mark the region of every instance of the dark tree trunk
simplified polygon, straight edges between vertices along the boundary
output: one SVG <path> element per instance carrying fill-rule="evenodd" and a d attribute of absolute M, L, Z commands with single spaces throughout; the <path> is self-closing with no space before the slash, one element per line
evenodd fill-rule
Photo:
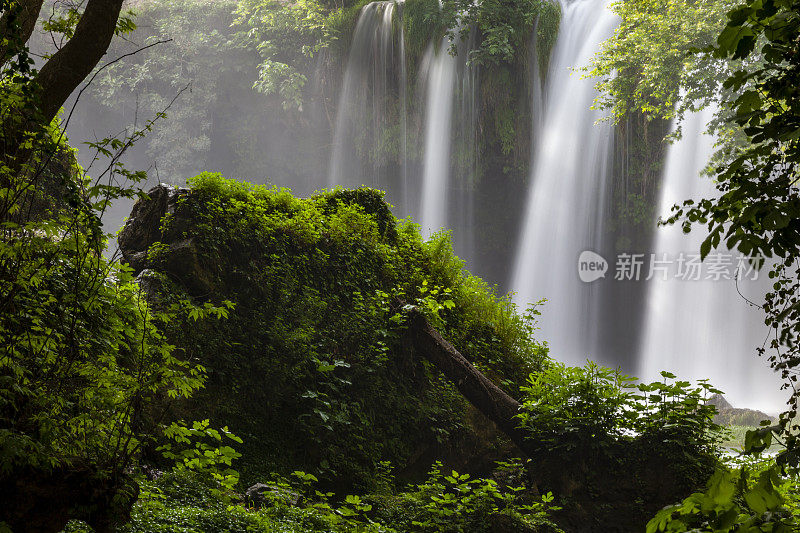
<path fill-rule="evenodd" d="M 70 95 L 91 72 L 105 54 L 115 33 L 117 21 L 122 7 L 123 0 L 89 0 L 82 16 L 77 25 L 73 36 L 41 69 L 35 80 L 39 87 L 40 95 L 40 107 L 43 122 L 47 124 L 54 118 L 61 107 Z"/>
<path fill-rule="evenodd" d="M 43 4 L 43 0 L 20 0 L 14 8 L 6 10 L 0 17 L 0 38 L 7 38 L 11 36 L 9 32 L 13 22 L 18 33 L 17 38 L 19 43 L 24 43 L 28 41 L 34 30 Z M 0 45 L 0 55 L 4 60 L 9 52 L 9 47 Z"/>
<path fill-rule="evenodd" d="M 523 452 L 532 457 L 532 449 L 524 431 L 519 428 L 515 417 L 519 412 L 521 404 L 498 387 L 477 369 L 447 341 L 440 334 L 419 311 L 413 310 L 408 313 L 409 331 L 414 348 L 438 369 L 454 384 L 467 400 L 498 426 Z"/>
<path fill-rule="evenodd" d="M 92 71 L 106 52 L 115 33 L 122 6 L 124 0 L 88 0 L 71 39 L 45 63 L 33 80 L 35 110 L 26 105 L 11 110 L 0 125 L 3 131 L 0 147 L 0 161 L 7 169 L 0 178 L 0 186 L 9 187 L 8 176 L 17 176 L 15 203 L 26 191 L 41 186 L 38 182 L 42 172 L 42 167 L 26 167 L 35 157 L 39 141 L 34 141 L 34 146 L 25 141 L 26 137 L 41 135 L 70 95 Z M 7 40 L 7 47 L 0 47 L 0 58 L 6 59 L 15 52 L 12 48 L 26 42 L 34 31 L 43 0 L 20 0 L 14 9 L 7 10 L 0 15 L 0 36 Z M 7 206 L 1 205 L 0 210 L 0 219 L 5 220 L 7 216 Z M 48 165 L 51 153 L 40 158 L 43 166 Z"/>

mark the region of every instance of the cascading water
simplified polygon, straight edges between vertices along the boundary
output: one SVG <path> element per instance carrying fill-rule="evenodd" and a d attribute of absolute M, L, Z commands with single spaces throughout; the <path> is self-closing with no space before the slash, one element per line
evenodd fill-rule
<path fill-rule="evenodd" d="M 534 24 L 530 47 L 529 66 L 531 75 L 529 84 L 532 101 L 531 109 L 533 121 L 531 131 L 532 141 L 535 143 L 541 131 L 542 123 L 542 116 L 544 112 L 544 94 L 542 70 L 539 57 L 539 22 L 538 17 Z"/>
<path fill-rule="evenodd" d="M 427 97 L 426 102 L 425 145 L 421 204 L 420 209 L 420 222 L 423 235 L 427 238 L 433 233 L 447 226 L 448 201 L 448 191 L 450 171 L 451 125 L 453 109 L 453 98 L 455 86 L 456 58 L 448 52 L 449 42 L 447 38 L 443 38 L 437 50 L 432 45 L 428 49 L 426 63 L 430 66 L 426 86 Z"/>
<path fill-rule="evenodd" d="M 640 377 L 645 380 L 660 379 L 659 372 L 666 369 L 684 379 L 710 379 L 712 384 L 724 391 L 734 405 L 760 409 L 768 412 L 776 410 L 785 400 L 779 392 L 780 380 L 769 368 L 767 362 L 756 355 L 756 347 L 763 344 L 768 332 L 759 310 L 747 304 L 745 297 L 756 302 L 765 292 L 766 272 L 760 272 L 761 282 L 751 280 L 743 271 L 738 286 L 732 278 L 738 265 L 738 253 L 712 252 L 703 264 L 704 270 L 683 279 L 676 278 L 679 260 L 683 257 L 684 273 L 690 257 L 698 255 L 704 235 L 703 226 L 695 226 L 689 235 L 683 234 L 680 224 L 658 228 L 655 240 L 655 255 L 668 270 L 648 281 L 647 307 L 640 353 Z M 715 196 L 715 188 L 709 178 L 699 176 L 713 153 L 714 137 L 703 133 L 714 112 L 707 110 L 688 116 L 682 127 L 683 137 L 669 147 L 665 164 L 659 209 L 662 215 L 668 214 L 672 206 L 688 199 L 708 198 Z M 719 277 L 709 269 L 717 257 L 724 261 L 726 268 Z"/>
<path fill-rule="evenodd" d="M 606 124 L 594 125 L 600 115 L 590 109 L 596 94 L 592 81 L 571 72 L 572 68 L 587 65 L 598 49 L 599 43 L 611 35 L 618 20 L 603 3 L 595 0 L 564 0 L 559 34 L 550 61 L 544 94 L 544 116 L 539 128 L 534 122 L 534 141 L 530 190 L 511 285 L 517 304 L 524 306 L 545 298 L 549 299 L 540 322 L 542 339 L 549 341 L 553 357 L 578 365 L 590 357 L 597 302 L 595 286 L 581 282 L 577 274 L 578 257 L 583 250 L 599 250 L 612 146 L 612 127 Z"/>
<path fill-rule="evenodd" d="M 339 98 L 327 185 L 352 187 L 364 184 L 391 190 L 396 188 L 385 171 L 390 154 L 385 153 L 382 141 L 397 122 L 397 115 L 401 113 L 400 122 L 405 125 L 405 98 L 406 74 L 402 24 L 395 21 L 395 14 L 400 12 L 401 4 L 391 1 L 376 1 L 363 7 L 355 29 Z M 402 201 L 408 193 L 395 191 L 394 203 Z M 406 186 L 405 174 L 402 170 L 401 187 Z M 402 165 L 405 161 L 406 155 L 397 154 Z M 392 104 L 398 102 L 399 109 L 393 109 Z M 400 149 L 405 151 L 405 138 Z M 363 161 L 369 161 L 371 165 L 364 166 Z M 396 92 L 400 98 L 394 98 Z"/>
<path fill-rule="evenodd" d="M 379 0 L 363 7 L 356 26 L 340 94 L 328 180 L 328 187 L 371 185 L 388 191 L 389 199 L 401 213 L 412 213 L 419 220 L 426 237 L 443 228 L 452 228 L 455 247 L 464 258 L 472 255 L 472 213 L 477 123 L 477 69 L 466 62 L 474 37 L 459 46 L 459 54 L 451 55 L 449 38 L 429 47 L 420 69 L 425 88 L 424 151 L 421 186 L 409 178 L 407 150 L 406 73 L 403 26 L 397 19 L 402 3 Z M 399 125 L 402 135 L 395 167 L 388 159 L 394 155 L 385 153 L 393 129 Z M 454 151 L 459 148 L 459 183 L 453 183 Z M 398 168 L 399 176 L 392 175 Z M 412 191 L 420 193 L 416 198 Z"/>
<path fill-rule="evenodd" d="M 478 67 L 469 62 L 469 55 L 475 44 L 476 32 L 471 31 L 468 39 L 459 42 L 456 47 L 457 52 L 454 56 L 451 52 L 451 44 L 448 38 L 442 39 L 437 50 L 431 44 L 423 62 L 426 79 L 425 136 L 422 194 L 420 200 L 419 218 L 423 234 L 427 237 L 443 228 L 452 230 L 453 246 L 460 257 L 469 263 L 474 255 L 474 189 L 477 175 L 478 131 Z"/>
<path fill-rule="evenodd" d="M 474 50 L 477 39 L 477 32 L 473 29 L 466 40 L 461 42 L 458 48 L 458 66 L 456 74 L 456 90 L 454 105 L 458 111 L 454 117 L 452 126 L 453 142 L 451 189 L 453 193 L 453 200 L 450 204 L 449 217 L 454 249 L 467 265 L 473 265 L 475 257 L 475 211 L 476 189 L 478 179 L 479 129 L 479 66 L 469 61 L 471 51 Z"/>

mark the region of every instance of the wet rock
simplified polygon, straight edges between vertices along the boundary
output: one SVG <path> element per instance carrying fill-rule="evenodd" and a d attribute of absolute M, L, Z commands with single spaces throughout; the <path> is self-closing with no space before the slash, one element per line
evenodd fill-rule
<path fill-rule="evenodd" d="M 162 239 L 161 220 L 166 213 L 170 203 L 174 203 L 177 189 L 164 184 L 160 184 L 150 190 L 144 198 L 140 198 L 133 207 L 131 214 L 119 235 L 118 240 L 119 247 L 125 261 L 139 274 L 146 266 L 148 249 L 154 243 Z"/>
<path fill-rule="evenodd" d="M 274 485 L 260 483 L 256 483 L 247 489 L 245 493 L 245 501 L 255 506 L 260 507 L 269 506 L 278 501 L 290 506 L 297 506 L 301 498 L 299 494 L 287 488 Z"/>
<path fill-rule="evenodd" d="M 135 204 L 129 218 L 121 231 L 118 239 L 119 247 L 125 261 L 139 274 L 148 269 L 153 268 L 165 273 L 169 278 L 180 282 L 193 296 L 201 296 L 208 293 L 212 285 L 212 279 L 194 238 L 186 238 L 184 229 L 190 224 L 177 210 L 179 201 L 189 196 L 189 190 L 161 184 L 152 189 Z M 155 279 L 151 276 L 143 279 L 149 286 L 153 285 Z M 158 242 L 163 247 L 159 250 L 152 247 Z"/>
<path fill-rule="evenodd" d="M 714 405 L 717 409 L 717 414 L 714 418 L 714 422 L 723 426 L 729 426 L 733 425 L 740 426 L 758 426 L 764 420 L 775 421 L 774 417 L 760 411 L 746 408 L 738 408 L 734 407 L 720 394 L 716 394 L 708 400 L 707 404 Z"/>

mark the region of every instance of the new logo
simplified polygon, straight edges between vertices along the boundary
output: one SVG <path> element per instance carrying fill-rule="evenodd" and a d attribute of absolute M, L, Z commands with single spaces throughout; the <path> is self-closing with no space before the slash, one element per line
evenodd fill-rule
<path fill-rule="evenodd" d="M 579 276 L 582 282 L 589 283 L 594 281 L 600 278 L 604 278 L 608 268 L 608 262 L 601 256 L 591 251 L 583 251 L 580 255 L 578 261 L 578 270 Z"/>

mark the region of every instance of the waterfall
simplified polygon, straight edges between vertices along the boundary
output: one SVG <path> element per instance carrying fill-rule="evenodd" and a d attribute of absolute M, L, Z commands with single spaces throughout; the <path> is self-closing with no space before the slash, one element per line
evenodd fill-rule
<path fill-rule="evenodd" d="M 468 54 L 475 42 L 475 32 L 471 32 L 469 40 L 458 44 L 458 55 L 451 55 L 449 37 L 429 46 L 418 72 L 424 87 L 424 152 L 421 183 L 409 178 L 406 65 L 402 22 L 397 20 L 403 3 L 377 0 L 363 7 L 356 25 L 339 98 L 328 179 L 328 187 L 370 185 L 387 191 L 389 201 L 396 206 L 396 212 L 416 215 L 426 237 L 443 228 L 452 228 L 454 244 L 460 256 L 467 258 L 473 255 L 473 192 L 477 162 L 477 68 L 468 64 Z M 398 125 L 402 136 L 399 143 L 387 142 Z M 459 171 L 457 184 L 451 177 L 455 165 Z M 395 145 L 399 154 L 385 153 Z M 454 161 L 456 147 L 461 160 Z"/>
<path fill-rule="evenodd" d="M 477 32 L 473 27 L 466 40 L 459 43 L 457 59 L 456 84 L 457 91 L 453 105 L 457 106 L 458 112 L 454 118 L 452 126 L 453 140 L 453 176 L 451 180 L 454 197 L 450 204 L 449 217 L 453 233 L 453 246 L 457 254 L 468 265 L 474 265 L 475 255 L 475 209 L 479 157 L 479 66 L 469 61 L 471 51 L 475 49 L 477 38 Z"/>
<path fill-rule="evenodd" d="M 471 30 L 467 39 L 457 42 L 455 56 L 450 53 L 451 43 L 447 37 L 441 40 L 437 50 L 431 44 L 423 62 L 426 82 L 425 135 L 422 193 L 420 201 L 420 222 L 423 233 L 426 237 L 443 228 L 451 229 L 454 249 L 461 259 L 470 265 L 474 257 L 475 195 L 478 167 L 478 123 L 479 113 L 478 90 L 478 67 L 469 61 L 470 53 L 476 45 L 477 31 Z"/>
<path fill-rule="evenodd" d="M 740 292 L 753 302 L 762 299 L 767 287 L 766 270 L 760 273 L 761 282 L 744 279 L 739 282 L 738 290 L 735 281 L 707 279 L 708 273 L 701 274 L 701 280 L 675 278 L 677 266 L 673 265 L 666 276 L 659 275 L 648 281 L 646 314 L 640 351 L 640 378 L 647 380 L 659 379 L 660 370 L 668 370 L 683 379 L 710 379 L 712 384 L 724 391 L 734 406 L 754 408 L 770 412 L 787 400 L 780 392 L 780 380 L 769 368 L 767 361 L 757 357 L 756 347 L 762 345 L 768 333 L 761 311 L 747 304 Z M 669 214 L 671 206 L 684 200 L 714 197 L 716 191 L 711 179 L 699 176 L 713 153 L 714 137 L 704 133 L 707 123 L 714 116 L 711 109 L 689 115 L 682 126 L 683 136 L 668 148 L 663 177 L 659 209 L 662 216 Z M 657 258 L 666 259 L 665 266 L 681 255 L 698 254 L 705 233 L 703 225 L 695 225 L 689 235 L 685 235 L 679 225 L 657 228 L 654 250 Z M 722 250 L 721 255 L 735 268 L 737 254 Z M 703 265 L 710 265 L 716 252 L 712 252 Z"/>
<path fill-rule="evenodd" d="M 544 91 L 544 115 L 539 126 L 534 121 L 534 130 L 529 194 L 511 284 L 517 304 L 524 306 L 544 298 L 549 299 L 540 321 L 541 337 L 548 342 L 554 357 L 572 364 L 581 364 L 590 356 L 598 303 L 596 286 L 581 282 L 577 274 L 578 258 L 583 250 L 599 251 L 607 185 L 609 180 L 613 130 L 609 124 L 594 124 L 601 115 L 590 108 L 596 95 L 592 80 L 582 79 L 579 73 L 572 73 L 571 68 L 587 65 L 603 40 L 611 35 L 618 21 L 602 1 L 591 0 L 563 0 L 559 35 L 550 60 Z"/>
<path fill-rule="evenodd" d="M 529 86 L 532 99 L 531 110 L 532 123 L 531 132 L 531 139 L 534 144 L 541 131 L 542 123 L 542 116 L 544 112 L 544 94 L 542 74 L 542 69 L 539 59 L 539 19 L 537 18 L 534 24 L 531 40 L 529 60 L 530 78 Z"/>
<path fill-rule="evenodd" d="M 385 153 L 386 147 L 382 141 L 390 135 L 390 130 L 398 122 L 397 115 L 402 114 L 399 120 L 403 129 L 405 125 L 405 97 L 406 77 L 405 54 L 401 21 L 395 21 L 395 13 L 400 11 L 401 4 L 390 1 L 376 1 L 363 6 L 355 28 L 338 102 L 328 180 L 329 187 L 340 186 L 353 187 L 365 184 L 382 188 L 395 196 L 394 202 L 401 202 L 407 195 L 406 191 L 393 191 L 396 187 L 386 170 L 389 158 L 396 154 Z M 395 155 L 404 167 L 406 143 L 404 138 L 399 144 L 401 153 Z M 401 168 L 400 188 L 406 187 L 405 169 Z M 399 111 L 392 108 L 393 102 L 399 102 Z"/>
<path fill-rule="evenodd" d="M 412 203 L 410 198 L 411 188 L 409 181 L 408 154 L 408 111 L 407 106 L 408 102 L 407 91 L 407 67 L 405 57 L 405 32 L 404 25 L 401 20 L 400 27 L 400 38 L 399 42 L 400 52 L 400 81 L 401 123 L 402 136 L 401 143 L 402 187 L 402 197 L 401 212 L 408 212 Z"/>
<path fill-rule="evenodd" d="M 426 62 L 429 66 L 426 87 L 425 145 L 420 220 L 423 236 L 428 237 L 433 233 L 448 226 L 447 220 L 448 206 L 448 192 L 450 171 L 451 126 L 453 107 L 453 98 L 455 86 L 456 58 L 449 53 L 449 41 L 445 36 L 436 50 L 433 46 L 428 47 Z"/>

